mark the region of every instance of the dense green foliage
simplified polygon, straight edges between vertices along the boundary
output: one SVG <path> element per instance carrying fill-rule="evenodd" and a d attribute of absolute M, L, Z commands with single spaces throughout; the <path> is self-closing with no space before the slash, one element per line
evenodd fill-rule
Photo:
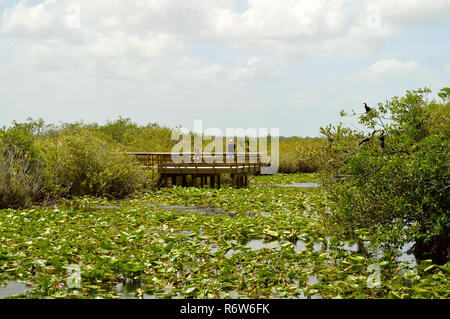
<path fill-rule="evenodd" d="M 389 246 L 400 246 L 410 242 L 416 242 L 415 251 L 421 258 L 432 258 L 435 262 L 446 263 L 448 254 L 448 239 L 450 229 L 449 198 L 450 163 L 449 159 L 450 141 L 450 104 L 448 100 L 448 89 L 441 91 L 442 102 L 426 100 L 425 95 L 431 91 L 427 89 L 408 92 L 404 97 L 396 97 L 360 116 L 360 121 L 366 132 L 359 132 L 342 126 L 325 128 L 321 131 L 328 137 L 329 143 L 328 149 L 331 159 L 328 164 L 328 175 L 325 182 L 334 205 L 333 212 L 329 217 L 331 224 L 348 235 L 354 235 L 359 230 L 365 230 L 369 233 L 375 234 L 378 241 Z"/>
<path fill-rule="evenodd" d="M 36 138 L 33 131 L 33 126 L 14 123 L 14 126 L 7 130 L 0 130 L 0 208 L 5 207 L 16 207 L 28 205 L 40 197 L 42 190 L 43 179 L 42 175 L 41 154 L 39 149 L 36 144 Z"/>
<path fill-rule="evenodd" d="M 146 170 L 139 170 L 127 155 L 119 153 L 119 147 L 102 139 L 101 135 L 84 128 L 77 127 L 69 130 L 65 130 L 63 134 L 59 134 L 55 137 L 49 137 L 42 140 L 40 144 L 43 155 L 45 171 L 44 173 L 45 187 L 47 194 L 57 198 L 68 196 L 77 196 L 88 195 L 115 198 L 120 198 L 133 193 L 144 188 L 151 177 Z"/>
<path fill-rule="evenodd" d="M 96 125 L 86 125 L 82 123 L 64 124 L 58 126 L 46 125 L 42 120 L 34 121 L 30 119 L 27 123 L 13 123 L 12 127 L 0 129 L 0 208 L 13 207 L 24 207 L 37 202 L 44 202 L 64 197 L 88 195 L 114 198 L 126 196 L 154 185 L 156 177 L 149 171 L 141 171 L 132 157 L 122 154 L 127 150 L 134 150 L 135 144 L 141 144 L 141 149 L 147 147 L 154 149 L 169 148 L 170 130 L 154 124 L 142 128 L 123 119 L 102 126 Z M 136 134 L 138 130 L 143 134 Z"/>
<path fill-rule="evenodd" d="M 144 126 L 140 126 L 128 119 L 119 118 L 119 119 L 113 122 L 109 122 L 104 125 L 92 124 L 89 128 L 104 134 L 109 139 L 111 139 L 120 144 L 124 150 L 139 152 L 137 151 L 154 152 L 169 152 L 175 143 L 171 138 L 172 134 L 172 130 L 170 128 L 161 126 L 156 123 L 151 123 Z"/>

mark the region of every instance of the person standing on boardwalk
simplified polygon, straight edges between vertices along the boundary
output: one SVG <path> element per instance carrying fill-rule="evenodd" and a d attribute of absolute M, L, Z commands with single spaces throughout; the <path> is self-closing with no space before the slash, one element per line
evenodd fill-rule
<path fill-rule="evenodd" d="M 227 147 L 227 162 L 232 162 L 234 161 L 235 145 L 233 139 L 230 139 L 228 144 Z"/>
<path fill-rule="evenodd" d="M 194 155 L 194 160 L 197 164 L 197 162 L 201 161 L 201 156 L 199 148 L 195 148 Z"/>

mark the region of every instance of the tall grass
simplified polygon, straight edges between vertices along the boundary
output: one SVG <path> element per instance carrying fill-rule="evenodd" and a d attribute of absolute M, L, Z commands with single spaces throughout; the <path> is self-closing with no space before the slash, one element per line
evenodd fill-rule
<path fill-rule="evenodd" d="M 302 138 L 295 137 L 280 141 L 280 159 L 279 172 L 284 173 L 311 173 L 320 171 L 323 167 L 327 160 L 327 156 L 325 151 L 326 143 L 326 139 L 320 138 Z"/>

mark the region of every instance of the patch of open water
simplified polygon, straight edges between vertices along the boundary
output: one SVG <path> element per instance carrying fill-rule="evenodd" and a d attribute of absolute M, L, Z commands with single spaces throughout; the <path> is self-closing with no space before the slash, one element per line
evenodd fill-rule
<path fill-rule="evenodd" d="M 283 187 L 287 187 L 304 188 L 316 188 L 321 186 L 321 184 L 317 183 L 296 183 L 294 182 L 290 184 L 276 184 L 276 186 Z"/>
<path fill-rule="evenodd" d="M 18 295 L 26 295 L 29 291 L 30 288 L 25 283 L 18 281 L 5 281 L 7 282 L 0 283 L 0 299 L 2 299 L 6 297 L 10 297 Z"/>

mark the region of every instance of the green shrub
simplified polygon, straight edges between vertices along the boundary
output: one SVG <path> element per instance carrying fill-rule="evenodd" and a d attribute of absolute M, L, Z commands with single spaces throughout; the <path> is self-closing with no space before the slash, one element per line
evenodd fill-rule
<path fill-rule="evenodd" d="M 162 127 L 157 124 L 151 124 L 139 128 L 139 131 L 134 131 L 128 130 L 124 135 L 124 144 L 128 150 L 132 151 L 153 152 L 170 152 L 172 147 L 177 143 L 171 139 L 172 135 L 172 130 L 166 127 Z"/>
<path fill-rule="evenodd" d="M 131 158 L 120 153 L 120 149 L 117 145 L 109 143 L 102 139 L 100 134 L 82 127 L 75 127 L 63 131 L 55 138 L 47 138 L 42 143 L 42 148 L 45 160 L 45 188 L 48 195 L 55 198 L 62 196 L 80 196 L 87 195 L 107 197 L 124 197 L 149 185 L 150 181 L 148 172 L 139 170 L 134 164 Z"/>
<path fill-rule="evenodd" d="M 399 246 L 412 241 L 416 242 L 415 250 L 417 258 L 428 256 L 438 263 L 446 263 L 448 251 L 448 235 L 450 228 L 450 218 L 448 213 L 450 200 L 449 194 L 450 166 L 449 155 L 450 145 L 449 126 L 449 103 L 429 102 L 424 98 L 429 89 L 408 91 L 405 97 L 395 97 L 384 105 L 380 104 L 367 114 L 360 115 L 360 122 L 369 133 L 356 132 L 349 129 L 323 129 L 330 142 L 329 150 L 331 159 L 327 176 L 324 182 L 335 205 L 333 213 L 328 216 L 332 225 L 337 225 L 340 230 L 348 234 L 355 234 L 359 229 L 364 229 L 377 236 L 373 238 L 389 246 Z"/>
<path fill-rule="evenodd" d="M 1 147 L 3 148 L 2 153 L 0 156 L 0 209 L 12 207 L 13 208 L 22 207 L 30 205 L 33 201 L 37 200 L 41 192 L 42 180 L 42 174 L 40 168 L 36 162 L 32 163 L 28 154 L 23 154 L 17 153 L 7 148 Z"/>
<path fill-rule="evenodd" d="M 0 208 L 26 206 L 37 200 L 41 193 L 42 177 L 41 160 L 35 137 L 28 128 L 15 122 L 11 128 L 0 130 Z"/>
<path fill-rule="evenodd" d="M 83 126 L 91 130 L 103 134 L 102 139 L 118 143 L 125 149 L 129 151 L 156 152 L 169 152 L 175 142 L 171 140 L 172 132 L 170 128 L 161 126 L 156 123 L 151 123 L 145 126 L 140 126 L 133 122 L 128 118 L 120 118 L 118 120 L 109 122 L 104 125 L 93 124 Z"/>

